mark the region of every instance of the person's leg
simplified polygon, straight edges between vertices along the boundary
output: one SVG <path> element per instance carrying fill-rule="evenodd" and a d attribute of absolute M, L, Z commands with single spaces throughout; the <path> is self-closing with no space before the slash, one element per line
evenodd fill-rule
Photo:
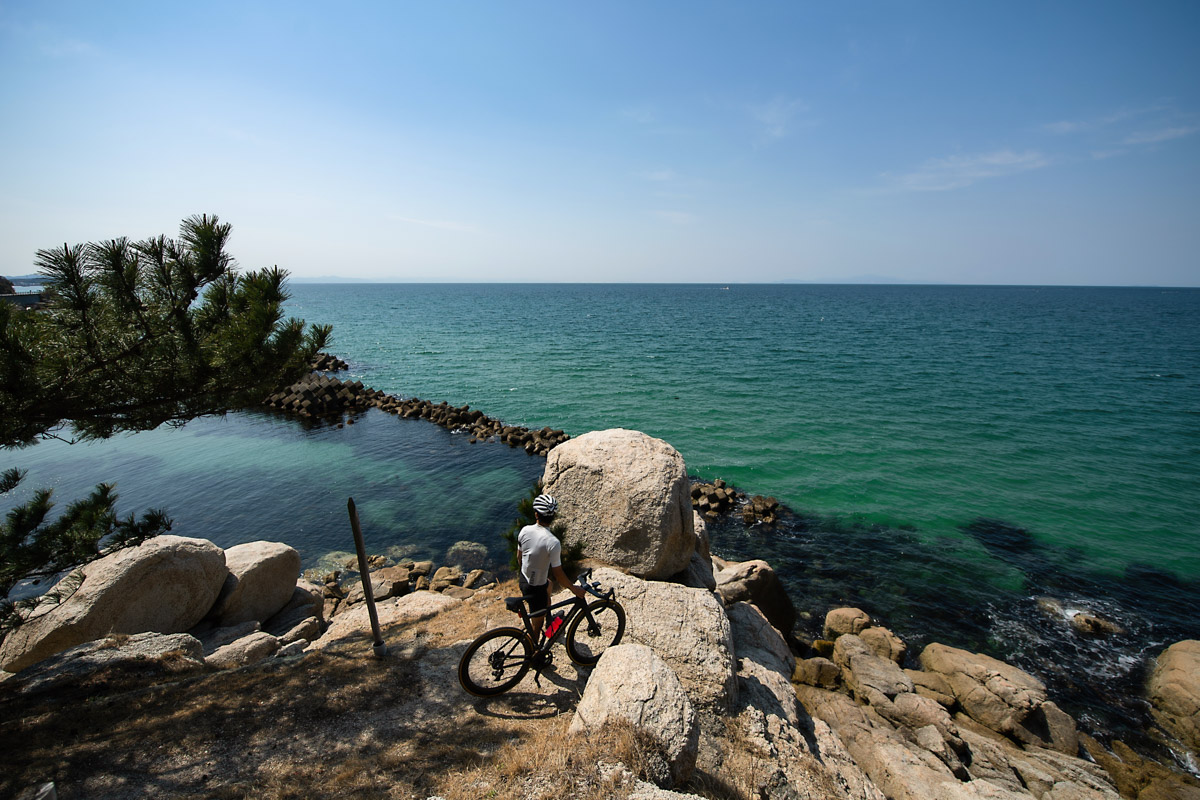
<path fill-rule="evenodd" d="M 525 582 L 523 574 L 519 578 L 519 586 L 524 596 L 530 598 L 527 602 L 531 616 L 540 611 L 544 612 L 548 611 L 550 594 L 549 589 L 549 581 L 539 586 L 531 586 Z M 535 639 L 542 630 L 546 617 L 546 612 L 539 615 L 531 617 L 531 623 L 534 629 Z"/>

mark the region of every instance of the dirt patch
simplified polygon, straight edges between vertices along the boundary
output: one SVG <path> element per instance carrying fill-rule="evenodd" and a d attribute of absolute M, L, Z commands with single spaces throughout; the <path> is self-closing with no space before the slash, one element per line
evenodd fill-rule
<path fill-rule="evenodd" d="M 190 798 L 429 798 L 620 797 L 640 770 L 642 741 L 631 731 L 617 729 L 603 739 L 568 739 L 566 731 L 586 679 L 559 648 L 554 664 L 536 683 L 532 674 L 510 693 L 489 700 L 470 697 L 458 684 L 455 667 L 469 639 L 490 627 L 513 622 L 502 601 L 516 586 L 484 592 L 444 613 L 385 629 L 388 655 L 375 659 L 365 630 L 298 658 L 273 660 L 237 670 L 178 675 L 168 663 L 96 675 L 86 683 L 39 697 L 19 695 L 7 684 L 0 688 L 0 748 L 5 754 L 0 796 L 11 796 L 31 784 L 54 780 L 62 799 L 159 796 Z M 601 762 L 628 764 L 628 769 L 599 769 Z"/>

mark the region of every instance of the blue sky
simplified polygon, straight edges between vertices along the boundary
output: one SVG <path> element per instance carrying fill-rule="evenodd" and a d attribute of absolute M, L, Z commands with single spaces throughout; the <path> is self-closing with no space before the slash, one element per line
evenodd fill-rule
<path fill-rule="evenodd" d="M 35 250 L 57 244 L 174 232 L 185 215 L 213 211 L 235 226 L 231 249 L 244 269 L 279 264 L 298 278 L 334 275 L 380 280 L 753 282 L 853 280 L 867 275 L 917 281 L 979 283 L 1200 285 L 1200 4 L 1193 2 L 891 2 L 787 3 L 625 2 L 75 3 L 0 1 L 0 274 L 31 273 Z"/>

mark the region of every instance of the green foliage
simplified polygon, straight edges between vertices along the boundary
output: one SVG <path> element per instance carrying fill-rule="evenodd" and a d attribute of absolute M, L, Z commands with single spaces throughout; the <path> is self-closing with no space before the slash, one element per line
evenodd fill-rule
<path fill-rule="evenodd" d="M 110 484 L 100 484 L 88 497 L 71 503 L 57 519 L 47 523 L 48 516 L 53 507 L 50 489 L 38 489 L 30 500 L 10 510 L 0 525 L 0 623 L 0 638 L 20 623 L 35 606 L 67 596 L 78 584 L 78 578 L 65 580 L 56 587 L 56 591 L 38 598 L 12 602 L 6 598 L 14 585 L 22 579 L 43 579 L 95 559 L 103 550 L 110 551 L 138 544 L 171 528 L 171 521 L 162 510 L 149 510 L 139 520 L 133 515 L 119 519 L 114 509 L 117 497 Z M 25 475 L 21 470 L 9 469 L 0 476 L 0 495 L 17 489 Z"/>
<path fill-rule="evenodd" d="M 37 251 L 36 264 L 47 288 L 47 310 L 27 313 L 0 302 L 0 446 L 23 446 L 70 426 L 75 438 L 106 438 L 119 431 L 137 431 L 257 404 L 263 397 L 303 375 L 332 332 L 328 326 L 306 326 L 302 320 L 283 318 L 286 272 L 276 267 L 240 274 L 226 248 L 232 229 L 212 214 L 183 219 L 178 240 L 160 236 L 137 242 L 122 238 Z"/>
<path fill-rule="evenodd" d="M 14 285 L 6 277 L 0 276 L 0 294 L 12 294 L 16 292 Z"/>
<path fill-rule="evenodd" d="M 520 562 L 518 556 L 518 535 L 521 529 L 527 525 L 535 524 L 537 520 L 533 507 L 533 500 L 542 492 L 542 484 L 540 480 L 535 482 L 528 495 L 520 500 L 517 507 L 517 516 L 503 536 L 510 553 L 510 568 L 515 572 L 520 570 Z M 578 542 L 572 545 L 563 544 L 562 559 L 564 571 L 569 574 L 573 573 L 584 556 L 582 544 Z M 554 522 L 548 529 L 563 543 L 567 528 L 563 522 Z"/>
<path fill-rule="evenodd" d="M 70 428 L 74 439 L 104 438 L 121 431 L 138 431 L 257 404 L 267 395 L 303 376 L 328 339 L 332 329 L 283 318 L 286 273 L 276 267 L 240 274 L 226 249 L 232 229 L 212 214 L 183 219 L 178 239 L 160 236 L 137 242 L 124 238 L 38 250 L 35 261 L 44 284 L 44 311 L 24 311 L 0 302 L 0 447 L 22 447 Z M 90 561 L 102 553 L 137 544 L 172 527 L 162 509 L 120 519 L 114 509 L 117 497 L 111 485 L 101 484 L 87 497 L 72 503 L 51 522 L 51 490 L 42 489 L 0 521 L 0 598 L 20 580 L 46 578 Z M 51 595 L 16 604 L 0 599 L 0 637 L 21 621 L 32 607 L 55 597 Z M 0 495 L 14 490 L 25 475 L 17 469 L 0 474 Z M 56 586 L 58 595 L 72 590 L 71 578 Z"/>

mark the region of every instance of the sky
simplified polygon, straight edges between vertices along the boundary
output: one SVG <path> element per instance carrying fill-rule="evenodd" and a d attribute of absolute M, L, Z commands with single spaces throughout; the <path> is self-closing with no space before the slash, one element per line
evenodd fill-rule
<path fill-rule="evenodd" d="M 991 2 L 500 2 L 69 2 L 0 0 L 0 275 L 31 274 L 37 249 L 124 236 L 174 235 L 189 214 L 214 213 L 234 226 L 230 249 L 243 270 L 278 265 L 298 280 L 335 276 L 380 281 L 739 282 L 888 280 L 971 284 L 1200 285 L 1200 2 Z"/>

